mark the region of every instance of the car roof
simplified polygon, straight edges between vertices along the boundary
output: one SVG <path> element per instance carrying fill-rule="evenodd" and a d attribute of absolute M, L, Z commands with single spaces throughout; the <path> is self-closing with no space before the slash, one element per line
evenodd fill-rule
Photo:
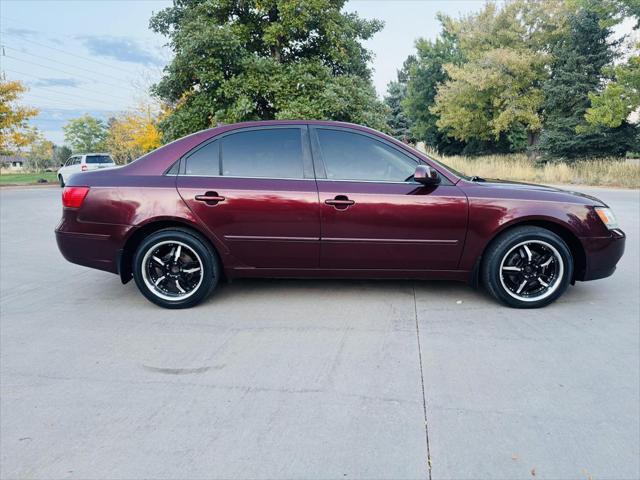
<path fill-rule="evenodd" d="M 414 156 L 430 163 L 437 170 L 454 183 L 458 181 L 459 177 L 424 153 L 417 150 L 384 133 L 365 126 L 347 122 L 322 120 L 263 120 L 259 121 L 251 121 L 228 124 L 219 124 L 212 128 L 201 130 L 175 140 L 141 157 L 119 169 L 109 172 L 115 175 L 121 174 L 144 175 L 161 175 L 179 158 L 197 146 L 218 136 L 239 129 L 275 125 L 299 125 L 344 127 L 350 130 L 364 132 L 383 139 Z"/>

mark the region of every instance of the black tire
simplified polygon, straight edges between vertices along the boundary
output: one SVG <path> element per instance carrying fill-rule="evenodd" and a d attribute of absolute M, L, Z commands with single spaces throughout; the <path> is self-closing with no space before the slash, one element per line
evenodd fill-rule
<path fill-rule="evenodd" d="M 549 230 L 534 226 L 523 226 L 509 229 L 494 239 L 487 249 L 482 262 L 481 277 L 484 287 L 494 298 L 511 307 L 518 308 L 536 308 L 543 307 L 553 302 L 565 292 L 573 277 L 574 262 L 570 249 L 561 237 Z"/>
<path fill-rule="evenodd" d="M 188 229 L 176 228 L 170 228 L 157 231 L 142 241 L 134 253 L 132 269 L 135 282 L 142 294 L 150 301 L 165 308 L 176 309 L 193 307 L 206 298 L 217 287 L 221 274 L 220 262 L 216 253 L 207 240 L 197 233 Z M 179 282 L 192 277 L 183 277 L 185 269 L 176 262 L 182 262 L 184 258 L 191 260 L 196 269 L 200 268 L 200 275 L 198 279 L 193 281 L 193 288 L 189 289 L 188 283 L 182 286 Z M 185 253 L 173 261 L 173 253 L 169 252 L 169 260 L 166 256 L 160 261 L 162 265 L 155 264 L 153 260 L 155 252 L 160 252 L 162 248 L 169 248 L 179 246 Z M 166 286 L 167 291 L 161 291 L 164 284 L 173 282 L 185 293 L 170 292 L 170 286 Z M 156 277 L 176 275 L 163 281 L 159 284 L 155 283 L 154 272 Z M 180 268 L 179 272 L 172 272 L 170 268 Z"/>
<path fill-rule="evenodd" d="M 62 175 L 58 175 L 58 179 L 60 184 L 60 187 L 63 188 L 65 187 L 65 183 L 63 179 L 63 177 Z"/>

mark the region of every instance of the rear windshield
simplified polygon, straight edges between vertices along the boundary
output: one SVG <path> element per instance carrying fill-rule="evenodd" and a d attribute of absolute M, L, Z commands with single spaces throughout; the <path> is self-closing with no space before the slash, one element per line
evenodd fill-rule
<path fill-rule="evenodd" d="M 114 163 L 113 162 L 112 158 L 108 155 L 90 155 L 86 157 L 86 163 L 89 164 Z"/>

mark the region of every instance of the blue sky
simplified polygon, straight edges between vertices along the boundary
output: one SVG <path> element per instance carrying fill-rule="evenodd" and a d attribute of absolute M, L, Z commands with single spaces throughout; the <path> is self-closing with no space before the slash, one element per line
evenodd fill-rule
<path fill-rule="evenodd" d="M 32 122 L 57 144 L 63 144 L 62 126 L 69 119 L 87 112 L 105 119 L 144 100 L 149 86 L 161 77 L 162 69 L 171 59 L 171 52 L 164 46 L 166 39 L 148 30 L 148 21 L 152 14 L 171 4 L 165 0 L 103 0 L 67 1 L 45 0 L 1 0 L 0 5 L 0 42 L 3 47 L 0 66 L 6 78 L 23 80 L 31 88 L 24 101 L 40 109 L 40 115 Z M 377 18 L 385 21 L 385 28 L 365 45 L 375 53 L 373 64 L 375 85 L 379 95 L 383 95 L 388 82 L 395 78 L 397 69 L 413 50 L 414 40 L 419 37 L 434 38 L 440 30 L 435 15 L 440 11 L 453 15 L 475 11 L 482 7 L 484 0 L 451 0 L 441 1 L 419 0 L 351 0 L 345 8 L 349 11 L 356 11 L 366 18 Z"/>

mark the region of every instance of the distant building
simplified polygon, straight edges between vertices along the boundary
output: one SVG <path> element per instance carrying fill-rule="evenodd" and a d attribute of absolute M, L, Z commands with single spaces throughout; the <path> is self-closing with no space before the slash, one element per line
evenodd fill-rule
<path fill-rule="evenodd" d="M 22 170 L 26 164 L 26 159 L 22 157 L 16 156 L 0 155 L 0 166 L 8 170 Z"/>

